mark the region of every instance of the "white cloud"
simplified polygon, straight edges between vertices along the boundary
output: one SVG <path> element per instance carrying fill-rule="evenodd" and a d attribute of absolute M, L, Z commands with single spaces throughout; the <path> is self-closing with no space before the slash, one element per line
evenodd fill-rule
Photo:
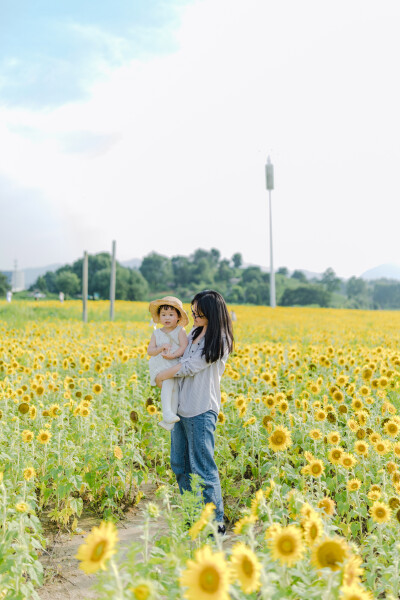
<path fill-rule="evenodd" d="M 48 202 L 56 204 L 69 230 L 69 251 L 84 248 L 94 252 L 106 249 L 116 239 L 121 260 L 141 256 L 153 250 L 169 255 L 189 253 L 198 247 L 218 247 L 226 257 L 239 250 L 247 262 L 268 264 L 267 198 L 264 180 L 264 164 L 269 151 L 275 165 L 276 189 L 273 194 L 275 264 L 321 271 L 331 265 L 340 275 L 358 274 L 377 263 L 396 261 L 399 182 L 395 171 L 399 160 L 398 92 L 394 75 L 400 46 L 398 38 L 400 7 L 394 2 L 338 2 L 332 5 L 318 1 L 295 2 L 204 0 L 186 8 L 176 33 L 178 50 L 168 55 L 130 61 L 92 84 L 89 100 L 46 111 L 4 110 L 0 126 L 1 152 L 0 170 L 21 185 L 40 190 Z"/>

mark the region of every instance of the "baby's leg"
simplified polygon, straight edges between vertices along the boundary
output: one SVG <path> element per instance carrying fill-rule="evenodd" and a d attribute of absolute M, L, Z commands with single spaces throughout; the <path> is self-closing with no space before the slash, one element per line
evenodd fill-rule
<path fill-rule="evenodd" d="M 177 404 L 177 400 L 174 393 L 175 383 L 174 379 L 168 379 L 162 382 L 161 398 L 163 417 L 163 421 L 166 423 L 174 423 L 180 420 L 176 414 Z M 172 407 L 172 400 L 174 397 L 174 410 Z"/>

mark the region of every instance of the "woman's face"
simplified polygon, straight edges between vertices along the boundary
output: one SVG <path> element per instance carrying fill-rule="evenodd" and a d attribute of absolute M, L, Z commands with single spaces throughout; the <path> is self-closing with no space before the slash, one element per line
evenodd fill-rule
<path fill-rule="evenodd" d="M 194 325 L 197 327 L 202 327 L 207 326 L 208 322 L 208 319 L 203 315 L 198 313 L 197 308 L 197 304 L 194 303 L 191 308 L 192 315 L 194 320 Z"/>

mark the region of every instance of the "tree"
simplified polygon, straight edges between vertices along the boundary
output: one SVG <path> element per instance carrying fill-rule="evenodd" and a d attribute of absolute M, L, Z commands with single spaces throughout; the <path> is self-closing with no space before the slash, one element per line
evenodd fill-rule
<path fill-rule="evenodd" d="M 8 290 L 9 292 L 10 287 L 6 275 L 0 272 L 0 295 L 3 296 L 5 295 Z"/>
<path fill-rule="evenodd" d="M 329 293 L 330 292 L 334 292 L 340 288 L 341 280 L 336 275 L 333 269 L 332 268 L 328 268 L 323 274 L 321 279 L 321 283 L 325 286 Z"/>
<path fill-rule="evenodd" d="M 396 309 L 400 308 L 400 284 L 388 281 L 382 280 L 375 283 L 373 291 L 373 301 L 377 308 L 386 309 Z"/>
<path fill-rule="evenodd" d="M 367 287 L 366 283 L 362 278 L 358 278 L 353 276 L 347 281 L 346 288 L 346 292 L 349 299 L 358 297 L 363 295 L 367 292 Z"/>
<path fill-rule="evenodd" d="M 262 273 L 260 267 L 256 266 L 250 266 L 252 267 L 248 267 L 242 271 L 242 279 L 243 283 L 248 283 L 256 281 L 261 283 L 262 279 Z"/>
<path fill-rule="evenodd" d="M 316 304 L 322 307 L 325 307 L 329 305 L 331 294 L 320 285 L 301 285 L 292 289 L 286 288 L 281 298 L 280 303 L 283 306 L 304 306 Z"/>
<path fill-rule="evenodd" d="M 149 290 L 147 282 L 138 270 L 132 269 L 130 275 L 130 279 L 128 295 L 128 299 L 132 301 L 142 301 L 147 299 Z"/>
<path fill-rule="evenodd" d="M 47 288 L 46 281 L 45 277 L 41 276 L 39 276 L 36 282 L 36 286 L 35 284 L 36 289 L 43 293 L 45 293 L 48 291 Z"/>
<path fill-rule="evenodd" d="M 66 298 L 68 295 L 73 296 L 79 291 L 80 287 L 80 283 L 79 279 L 75 273 L 66 271 L 63 271 L 57 275 L 56 280 L 56 286 L 58 290 L 64 292 Z"/>
<path fill-rule="evenodd" d="M 148 283 L 150 288 L 154 292 L 168 290 L 173 284 L 173 273 L 170 259 L 162 255 L 152 252 L 144 258 L 140 267 L 139 270 Z"/>
<path fill-rule="evenodd" d="M 296 279 L 301 282 L 304 283 L 308 282 L 307 281 L 307 279 L 303 271 L 299 270 L 295 270 L 292 274 L 291 277 L 292 279 Z"/>
<path fill-rule="evenodd" d="M 281 267 L 277 270 L 277 274 L 282 275 L 286 277 L 288 277 L 289 273 L 288 269 L 285 267 Z"/>
<path fill-rule="evenodd" d="M 241 253 L 235 253 L 232 257 L 232 259 L 231 259 L 235 268 L 240 268 L 242 264 L 243 261 Z"/>

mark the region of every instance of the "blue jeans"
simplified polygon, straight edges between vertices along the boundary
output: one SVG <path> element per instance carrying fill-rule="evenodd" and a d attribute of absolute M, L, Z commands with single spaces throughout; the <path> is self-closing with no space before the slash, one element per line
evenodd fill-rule
<path fill-rule="evenodd" d="M 171 433 L 171 467 L 176 476 L 181 495 L 185 490 L 191 490 L 190 474 L 198 474 L 202 480 L 202 487 L 204 503 L 212 502 L 216 507 L 216 520 L 222 523 L 224 513 L 219 474 L 214 458 L 214 434 L 216 427 L 217 414 L 212 411 L 208 411 L 194 417 L 180 417 L 180 421 L 176 423 Z"/>

